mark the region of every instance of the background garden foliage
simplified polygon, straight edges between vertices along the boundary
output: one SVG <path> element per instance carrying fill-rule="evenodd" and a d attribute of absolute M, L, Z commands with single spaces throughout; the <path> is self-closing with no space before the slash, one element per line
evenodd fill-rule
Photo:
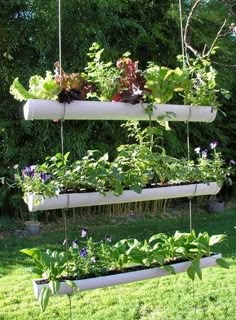
<path fill-rule="evenodd" d="M 22 165 L 42 162 L 46 155 L 52 155 L 60 151 L 60 123 L 45 121 L 23 121 L 22 104 L 14 100 L 9 93 L 9 88 L 14 78 L 18 76 L 25 85 L 32 74 L 45 74 L 45 70 L 53 70 L 53 63 L 58 60 L 58 14 L 57 1 L 29 0 L 2 0 L 0 15 L 0 86 L 1 104 L 0 127 L 0 176 L 11 176 L 15 163 Z M 62 5 L 62 67 L 67 72 L 80 72 L 88 60 L 87 53 L 90 46 L 95 41 L 105 48 L 105 60 L 115 62 L 125 51 L 130 50 L 133 61 L 138 60 L 141 68 L 145 67 L 149 61 L 172 68 L 176 67 L 176 56 L 181 53 L 181 43 L 178 1 L 174 0 L 156 1 L 136 0 L 63 0 Z M 227 115 L 226 119 L 219 111 L 216 121 L 210 125 L 197 123 L 190 125 L 192 150 L 196 145 L 207 146 L 208 141 L 218 140 L 220 150 L 228 160 L 236 158 L 236 142 L 234 130 L 236 129 L 235 91 L 236 83 L 236 70 L 235 66 L 236 56 L 236 35 L 230 31 L 230 26 L 236 19 L 233 8 L 234 1 L 213 0 L 209 1 L 202 0 L 194 14 L 189 30 L 189 36 L 193 47 L 202 53 L 205 44 L 210 47 L 226 17 L 226 25 L 217 44 L 219 48 L 212 58 L 213 66 L 218 70 L 218 81 L 223 87 L 231 92 L 231 100 L 221 101 L 223 110 Z M 117 121 L 68 121 L 64 123 L 65 149 L 76 159 L 85 155 L 87 149 L 96 149 L 113 154 L 117 147 L 128 142 L 126 130 L 120 126 L 121 122 Z M 173 124 L 170 132 L 163 132 L 162 144 L 170 155 L 185 156 L 186 124 Z M 0 202 L 1 212 L 11 214 L 20 203 L 21 196 L 3 184 L 0 189 Z M 185 0 L 183 4 L 183 19 L 184 25 L 189 11 L 194 2 Z"/>

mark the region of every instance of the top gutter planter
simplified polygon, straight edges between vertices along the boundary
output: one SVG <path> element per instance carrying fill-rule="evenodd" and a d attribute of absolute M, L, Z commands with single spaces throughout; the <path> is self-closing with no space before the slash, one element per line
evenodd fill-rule
<path fill-rule="evenodd" d="M 74 101 L 69 104 L 67 103 L 60 103 L 54 100 L 30 99 L 24 106 L 24 116 L 25 120 L 52 120 L 56 119 L 71 120 L 79 119 L 80 120 L 149 120 L 149 117 L 145 110 L 148 104 L 138 104 L 132 105 L 128 103 L 120 102 L 81 101 Z M 214 121 L 217 111 L 209 106 L 171 105 L 173 104 L 156 104 L 154 108 L 151 120 L 156 120 L 161 117 L 168 121 L 210 122 Z"/>

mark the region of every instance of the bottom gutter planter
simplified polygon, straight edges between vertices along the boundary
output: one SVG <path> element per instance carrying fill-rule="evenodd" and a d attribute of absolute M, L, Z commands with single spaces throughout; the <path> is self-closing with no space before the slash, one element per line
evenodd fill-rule
<path fill-rule="evenodd" d="M 129 283 L 134 282 L 166 276 L 170 274 L 168 271 L 161 267 L 152 268 L 124 273 L 114 274 L 116 275 L 110 275 L 73 281 L 76 285 L 80 291 L 83 291 L 100 288 L 121 284 Z M 216 259 L 223 257 L 221 254 L 214 254 L 214 255 L 207 257 L 202 258 L 200 261 L 201 268 L 211 267 L 216 265 Z M 191 263 L 191 261 L 182 262 L 169 265 L 174 267 L 176 273 L 186 272 Z M 38 299 L 41 291 L 44 287 L 48 287 L 48 284 L 39 284 L 40 280 L 44 279 L 34 279 L 33 282 L 33 286 L 36 299 Z M 59 295 L 68 294 L 72 294 L 72 288 L 63 281 L 59 283 L 60 285 Z"/>
<path fill-rule="evenodd" d="M 69 208 L 102 205 L 120 203 L 125 203 L 134 202 L 155 200 L 197 196 L 204 195 L 216 195 L 220 190 L 220 186 L 215 182 L 207 183 L 200 183 L 181 185 L 149 188 L 143 189 L 141 193 L 139 194 L 131 190 L 125 190 L 120 196 L 116 196 L 111 192 L 107 192 L 104 196 L 98 192 L 72 193 L 66 194 L 60 194 L 57 196 L 43 199 L 41 195 L 28 194 L 26 200 L 30 212 L 41 210 L 50 210 L 64 208 Z"/>

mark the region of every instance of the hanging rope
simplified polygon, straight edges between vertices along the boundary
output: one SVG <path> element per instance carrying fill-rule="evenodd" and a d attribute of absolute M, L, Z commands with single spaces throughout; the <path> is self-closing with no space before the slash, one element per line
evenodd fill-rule
<path fill-rule="evenodd" d="M 61 0 L 58 0 L 58 38 L 59 56 L 59 67 L 60 83 L 60 87 L 62 87 L 62 49 L 61 24 Z M 65 109 L 66 107 L 64 103 L 64 112 L 63 117 L 64 118 L 60 119 L 61 130 L 60 128 L 61 134 L 61 150 L 62 156 L 64 159 L 64 135 L 63 124 L 65 113 Z"/>
<path fill-rule="evenodd" d="M 62 67 L 61 69 L 62 63 L 62 57 L 61 42 L 62 44 L 61 37 L 61 0 L 58 0 L 58 34 L 59 32 L 58 40 L 59 44 L 58 42 L 59 48 L 59 65 L 60 81 L 60 85 L 61 87 L 62 79 L 61 77 L 62 73 Z"/>
<path fill-rule="evenodd" d="M 183 67 L 184 69 L 186 65 L 185 58 L 184 42 L 183 28 L 183 24 L 182 11 L 182 2 L 183 1 L 179 0 L 179 8 L 180 20 L 180 24 L 181 40 L 182 51 L 183 61 Z"/>
<path fill-rule="evenodd" d="M 183 27 L 182 5 L 182 0 L 179 0 L 179 10 L 180 24 L 181 42 L 182 51 L 183 63 L 183 68 L 185 68 L 186 67 L 185 54 L 184 42 Z M 190 105 L 189 114 L 189 118 L 187 122 L 186 121 L 187 140 L 187 150 L 188 166 L 188 170 L 190 170 L 189 161 L 190 163 L 190 137 L 189 122 L 191 118 L 191 114 L 192 110 Z M 196 187 L 193 196 L 188 198 L 189 200 L 189 223 L 190 233 L 192 230 L 192 199 L 195 195 L 197 189 Z"/>
<path fill-rule="evenodd" d="M 62 51 L 61 47 L 62 47 L 61 27 L 61 0 L 58 0 L 58 36 L 59 56 L 59 67 L 60 83 L 60 87 L 62 87 Z M 67 214 L 69 206 L 69 195 L 67 195 L 67 207 L 63 209 L 64 229 L 64 234 L 65 238 L 64 242 L 67 255 L 67 272 L 69 272 L 68 248 L 68 237 L 67 218 Z M 64 103 L 63 117 L 60 120 L 60 125 L 61 123 L 60 130 L 61 148 L 62 158 L 64 162 L 64 129 L 63 124 L 65 115 L 66 107 L 66 103 Z"/>

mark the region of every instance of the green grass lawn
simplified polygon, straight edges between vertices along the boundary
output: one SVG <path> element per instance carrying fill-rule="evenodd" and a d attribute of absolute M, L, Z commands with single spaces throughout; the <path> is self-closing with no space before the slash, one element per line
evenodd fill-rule
<path fill-rule="evenodd" d="M 179 274 L 141 282 L 79 293 L 72 297 L 73 320 L 152 320 L 170 320 L 197 319 L 236 320 L 236 209 L 231 209 L 219 214 L 209 214 L 202 212 L 193 212 L 193 227 L 197 232 L 207 231 L 211 234 L 224 233 L 228 234 L 228 240 L 215 248 L 220 251 L 230 264 L 229 270 L 216 267 L 203 270 L 203 281 L 195 281 L 195 293 L 193 297 L 193 284 L 186 274 Z M 14 233 L 5 235 L 0 241 L 0 320 L 61 319 L 69 319 L 68 296 L 51 297 L 47 310 L 42 314 L 39 306 L 33 295 L 31 276 L 26 268 L 31 266 L 30 260 L 25 256 L 19 253 L 20 248 L 33 247 L 62 249 L 62 243 L 64 239 L 63 225 L 58 225 L 43 226 L 41 234 L 35 237 L 15 238 Z M 160 232 L 189 231 L 188 215 L 182 214 L 173 216 L 142 218 L 127 222 L 114 218 L 101 221 L 98 217 L 92 219 L 80 221 L 80 225 L 70 225 L 69 236 L 70 241 L 80 236 L 80 228 L 85 225 L 89 230 L 90 235 L 96 240 L 103 238 L 107 234 L 111 234 L 114 241 L 127 237 L 147 238 L 151 235 Z"/>

